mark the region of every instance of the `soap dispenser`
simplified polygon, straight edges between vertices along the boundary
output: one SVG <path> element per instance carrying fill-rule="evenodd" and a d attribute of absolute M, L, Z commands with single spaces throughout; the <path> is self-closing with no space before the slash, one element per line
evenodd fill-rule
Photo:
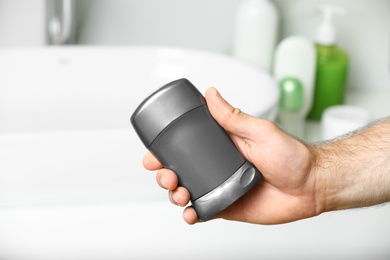
<path fill-rule="evenodd" d="M 336 31 L 332 21 L 333 15 L 344 15 L 346 11 L 342 8 L 334 6 L 321 6 L 320 8 L 323 16 L 322 21 L 317 30 L 315 41 L 316 45 L 317 57 L 316 76 L 314 93 L 312 109 L 308 115 L 308 118 L 314 120 L 320 120 L 322 116 L 323 111 L 330 106 L 343 104 L 345 99 L 346 86 L 349 62 L 349 59 L 347 53 L 336 45 Z"/>
<path fill-rule="evenodd" d="M 279 22 L 279 14 L 274 4 L 271 0 L 242 0 L 237 10 L 235 20 L 235 27 L 232 51 L 232 55 L 240 59 L 251 63 L 269 73 L 271 69 L 274 49 L 277 42 Z"/>

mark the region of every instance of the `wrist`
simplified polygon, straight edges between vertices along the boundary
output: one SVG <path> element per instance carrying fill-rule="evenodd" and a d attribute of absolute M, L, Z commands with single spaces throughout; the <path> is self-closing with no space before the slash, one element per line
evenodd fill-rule
<path fill-rule="evenodd" d="M 387 138 L 382 138 L 388 131 L 383 131 L 381 126 L 375 126 L 338 140 L 312 146 L 311 150 L 314 158 L 311 172 L 315 177 L 315 195 L 318 214 L 329 211 L 370 206 L 390 201 L 390 164 L 388 158 L 388 152 L 390 148 L 390 143 Z"/>
<path fill-rule="evenodd" d="M 344 149 L 347 145 L 342 141 L 326 143 L 313 147 L 314 159 L 312 170 L 316 180 L 315 190 L 317 206 L 317 210 L 319 214 L 326 212 L 350 208 L 357 207 L 362 203 L 359 198 L 359 192 L 361 192 L 362 180 L 360 174 L 356 174 L 353 163 L 350 162 L 353 160 Z"/>
<path fill-rule="evenodd" d="M 327 205 L 326 183 L 328 182 L 321 165 L 321 157 L 323 152 L 320 146 L 313 145 L 309 147 L 310 153 L 311 151 L 312 157 L 310 175 L 314 177 L 314 197 L 316 205 L 316 215 L 319 215 L 327 211 L 329 211 Z"/>

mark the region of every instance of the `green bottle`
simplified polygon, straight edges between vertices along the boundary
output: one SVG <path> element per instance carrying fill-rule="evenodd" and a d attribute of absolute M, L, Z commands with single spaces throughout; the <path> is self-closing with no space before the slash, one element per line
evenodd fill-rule
<path fill-rule="evenodd" d="M 311 110 L 308 115 L 308 119 L 320 120 L 325 109 L 331 106 L 336 105 L 343 104 L 345 100 L 347 77 L 348 72 L 349 60 L 347 53 L 336 46 L 336 35 L 335 30 L 331 22 L 331 18 L 334 13 L 343 14 L 344 10 L 343 9 L 331 6 L 323 6 L 322 9 L 324 16 L 323 22 L 319 26 L 316 37 L 317 62 L 315 86 L 313 100 L 313 104 Z"/>

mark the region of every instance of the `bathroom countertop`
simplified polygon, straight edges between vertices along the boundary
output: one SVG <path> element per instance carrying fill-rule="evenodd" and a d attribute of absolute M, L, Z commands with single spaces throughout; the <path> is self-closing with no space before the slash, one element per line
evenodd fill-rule
<path fill-rule="evenodd" d="M 373 91 L 363 90 L 350 90 L 347 95 L 346 104 L 351 105 L 357 106 L 361 107 L 365 109 L 370 113 L 372 120 L 376 120 L 390 115 L 390 104 L 389 100 L 390 94 L 390 89 L 385 89 L 383 90 L 377 90 Z M 315 121 L 307 120 L 305 124 L 305 131 L 304 140 L 310 142 L 314 142 L 321 141 L 321 125 L 320 121 Z"/>

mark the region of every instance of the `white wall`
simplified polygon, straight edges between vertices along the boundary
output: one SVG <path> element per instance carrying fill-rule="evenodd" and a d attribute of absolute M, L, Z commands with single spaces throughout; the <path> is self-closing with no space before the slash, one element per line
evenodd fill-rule
<path fill-rule="evenodd" d="M 84 21 L 80 21 L 78 39 L 80 44 L 139 44 L 158 45 L 181 46 L 227 52 L 230 48 L 232 33 L 233 21 L 232 16 L 239 1 L 213 0 L 115 0 L 84 0 L 79 3 L 80 10 L 79 17 Z"/>
<path fill-rule="evenodd" d="M 19 46 L 40 46 L 45 44 L 45 15 L 44 0 L 0 0 L 0 47 Z"/>
<path fill-rule="evenodd" d="M 138 44 L 176 46 L 204 49 L 226 53 L 230 52 L 233 33 L 234 13 L 241 0 L 98 0 L 77 0 L 77 25 L 76 40 L 78 44 L 89 45 L 125 45 Z M 319 15 L 314 8 L 320 3 L 333 3 L 346 7 L 349 15 L 335 19 L 339 32 L 339 45 L 350 53 L 351 64 L 349 82 L 349 88 L 377 89 L 390 88 L 390 1 L 386 0 L 274 0 L 280 11 L 282 19 L 281 38 L 296 34 L 312 38 L 319 20 Z M 44 21 L 45 14 L 44 7 L 44 0 L 0 0 L 0 46 L 37 46 L 45 44 Z"/>

